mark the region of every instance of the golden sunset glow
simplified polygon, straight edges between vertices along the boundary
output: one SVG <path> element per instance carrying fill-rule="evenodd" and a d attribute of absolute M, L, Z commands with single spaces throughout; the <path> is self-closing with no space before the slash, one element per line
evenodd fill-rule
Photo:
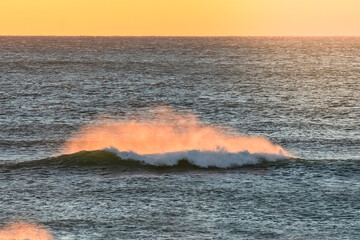
<path fill-rule="evenodd" d="M 0 0 L 0 35 L 72 35 L 133 36 L 221 36 L 308 35 L 360 35 L 360 0 L 354 0 L 100 0 Z"/>

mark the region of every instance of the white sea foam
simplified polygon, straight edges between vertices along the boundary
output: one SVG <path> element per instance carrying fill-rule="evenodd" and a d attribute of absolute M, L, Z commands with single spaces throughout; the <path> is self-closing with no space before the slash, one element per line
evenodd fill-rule
<path fill-rule="evenodd" d="M 103 149 L 103 150 L 114 153 L 119 157 L 124 160 L 136 160 L 144 163 L 149 165 L 160 166 L 172 166 L 177 165 L 180 160 L 186 160 L 190 163 L 203 168 L 215 167 L 222 168 L 229 168 L 241 166 L 246 165 L 252 165 L 257 164 L 264 161 L 273 162 L 279 160 L 283 160 L 289 158 L 283 155 L 262 153 L 254 153 L 252 154 L 247 151 L 243 151 L 235 153 L 220 150 L 218 151 L 204 151 L 194 150 L 174 152 L 163 153 L 155 154 L 138 154 L 134 152 L 130 151 L 120 151 L 113 147 Z"/>

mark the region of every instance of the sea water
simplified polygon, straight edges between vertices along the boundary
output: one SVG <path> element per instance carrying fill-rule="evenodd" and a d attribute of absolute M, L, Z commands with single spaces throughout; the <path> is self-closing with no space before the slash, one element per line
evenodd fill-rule
<path fill-rule="evenodd" d="M 0 238 L 17 231 L 25 233 L 35 239 L 74 239 L 359 239 L 360 223 L 360 38 L 320 38 L 200 37 L 0 37 L 0 228 Z"/>

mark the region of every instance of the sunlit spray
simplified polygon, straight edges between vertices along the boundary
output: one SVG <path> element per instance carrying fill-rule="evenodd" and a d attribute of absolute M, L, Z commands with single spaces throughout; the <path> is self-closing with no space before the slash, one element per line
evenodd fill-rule
<path fill-rule="evenodd" d="M 27 223 L 25 222 L 14 222 L 16 223 L 11 223 L 0 229 L 0 240 L 33 240 L 52 240 L 54 239 L 51 233 L 44 227 L 39 225 Z"/>
<path fill-rule="evenodd" d="M 250 153 L 264 153 L 291 156 L 281 146 L 273 144 L 267 139 L 263 137 L 247 136 L 243 136 L 234 130 L 226 130 L 216 126 L 207 125 L 200 122 L 198 118 L 194 115 L 189 113 L 183 114 L 178 113 L 171 109 L 166 107 L 160 107 L 151 113 L 149 112 L 150 119 L 136 119 L 117 121 L 102 120 L 96 121 L 84 127 L 63 145 L 64 153 L 68 154 L 78 152 L 84 150 L 98 150 L 110 147 L 114 147 L 120 151 L 132 151 L 141 154 L 149 154 L 175 152 L 191 150 L 208 151 L 225 151 L 233 153 L 243 151 L 247 151 Z"/>

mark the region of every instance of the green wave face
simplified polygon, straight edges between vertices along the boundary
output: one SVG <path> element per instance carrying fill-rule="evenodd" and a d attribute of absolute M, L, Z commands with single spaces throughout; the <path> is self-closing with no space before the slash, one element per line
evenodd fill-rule
<path fill-rule="evenodd" d="M 114 168 L 137 169 L 227 169 L 266 164 L 270 164 L 278 161 L 287 159 L 284 156 L 267 154 L 252 154 L 246 151 L 242 152 L 234 153 L 219 151 L 202 151 L 194 150 L 178 152 L 173 152 L 162 154 L 148 154 L 142 155 L 132 152 L 121 152 L 114 148 L 91 151 L 83 151 L 72 154 L 64 155 L 38 160 L 11 163 L 0 165 L 0 167 L 15 168 L 47 167 L 66 168 L 97 167 L 105 167 L 109 169 Z"/>
<path fill-rule="evenodd" d="M 44 167 L 67 168 L 72 168 L 95 167 L 105 167 L 109 169 L 114 168 L 123 168 L 136 170 L 137 169 L 155 169 L 178 168 L 186 168 L 195 169 L 200 168 L 190 163 L 186 160 L 179 160 L 177 166 L 156 166 L 147 164 L 137 160 L 127 159 L 123 159 L 118 156 L 114 153 L 108 151 L 100 150 L 94 151 L 83 151 L 72 154 L 64 155 L 38 160 L 28 161 L 13 163 L 8 163 L 0 165 L 0 168 L 7 168 L 14 169 L 23 168 Z"/>

